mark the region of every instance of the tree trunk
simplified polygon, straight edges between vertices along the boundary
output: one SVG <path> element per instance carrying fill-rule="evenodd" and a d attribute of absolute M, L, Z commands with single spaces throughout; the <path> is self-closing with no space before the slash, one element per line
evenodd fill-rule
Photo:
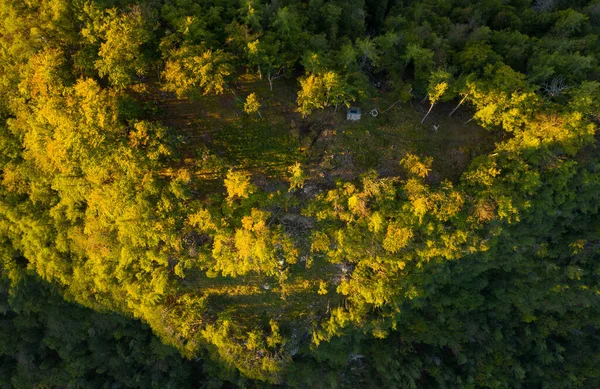
<path fill-rule="evenodd" d="M 463 97 L 455 108 L 450 112 L 449 117 L 453 115 L 455 111 L 459 108 L 470 94 L 468 94 Z"/>
<path fill-rule="evenodd" d="M 284 76 L 286 74 L 282 71 L 284 71 L 284 67 L 280 68 L 275 71 L 271 68 L 267 74 L 267 76 L 269 83 L 271 92 L 272 90 L 273 92 L 273 81 Z"/>
<path fill-rule="evenodd" d="M 403 99 L 400 99 L 395 102 L 384 111 L 381 113 L 384 113 L 388 111 L 392 108 Z"/>
<path fill-rule="evenodd" d="M 436 103 L 432 103 L 430 107 L 430 108 L 426 114 L 423 118 L 421 122 L 421 124 L 424 123 L 425 119 L 427 118 L 430 113 L 432 109 L 435 104 Z"/>

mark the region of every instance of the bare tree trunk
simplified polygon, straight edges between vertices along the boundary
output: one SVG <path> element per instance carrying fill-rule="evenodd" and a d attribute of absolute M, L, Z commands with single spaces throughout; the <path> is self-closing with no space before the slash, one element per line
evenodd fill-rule
<path fill-rule="evenodd" d="M 263 118 L 263 117 L 260 111 L 257 111 L 258 114 L 261 119 Z"/>
<path fill-rule="evenodd" d="M 384 111 L 381 113 L 384 113 L 388 111 L 403 99 L 400 99 L 395 102 Z"/>
<path fill-rule="evenodd" d="M 259 78 L 262 80 L 263 79 L 262 74 L 261 67 L 262 66 L 258 65 Z"/>
<path fill-rule="evenodd" d="M 470 94 L 468 94 L 463 97 L 455 108 L 450 112 L 449 117 L 453 115 L 455 111 L 459 108 Z"/>
<path fill-rule="evenodd" d="M 427 93 L 423 99 L 422 98 L 421 104 L 424 104 L 427 99 L 429 96 Z"/>
<path fill-rule="evenodd" d="M 234 97 L 238 102 L 242 102 L 243 104 L 243 102 L 236 93 L 234 89 L 232 87 L 230 90 Z"/>
<path fill-rule="evenodd" d="M 472 117 L 472 118 L 465 122 L 464 124 L 467 124 L 473 120 L 474 120 L 474 117 Z"/>
<path fill-rule="evenodd" d="M 267 72 L 267 76 L 269 83 L 270 87 L 270 91 L 273 91 L 273 81 L 284 76 L 286 74 L 282 71 L 284 71 L 284 67 L 277 69 L 277 71 L 269 70 L 268 74 Z"/>
<path fill-rule="evenodd" d="M 424 123 L 425 120 L 428 116 L 432 110 L 433 106 L 434 108 L 435 103 L 432 103 L 428 111 L 424 117 L 423 118 L 421 122 L 421 124 Z"/>
<path fill-rule="evenodd" d="M 361 59 L 361 63 L 359 67 L 359 71 L 362 71 L 365 65 L 366 65 L 367 57 L 365 56 L 364 55 Z"/>

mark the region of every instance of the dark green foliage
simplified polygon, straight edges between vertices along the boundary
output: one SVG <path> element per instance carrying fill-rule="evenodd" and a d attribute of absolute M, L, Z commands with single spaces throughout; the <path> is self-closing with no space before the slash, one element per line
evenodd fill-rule
<path fill-rule="evenodd" d="M 0 4 L 0 229 L 2 277 L 0 292 L 0 383 L 5 387 L 168 388 L 238 386 L 441 388 L 591 388 L 599 386 L 600 344 L 600 165 L 597 134 L 600 111 L 600 2 L 595 1 L 337 0 L 223 0 L 83 1 L 5 1 Z M 465 121 L 488 135 L 476 152 L 430 134 L 453 124 L 455 132 L 468 131 Z M 363 121 L 352 124 L 336 121 L 347 105 L 362 107 Z M 430 155 L 464 158 L 454 164 Z M 442 164 L 453 166 L 451 174 L 440 174 Z"/>
<path fill-rule="evenodd" d="M 4 388 L 64 387 L 73 388 L 196 388 L 219 383 L 217 379 L 205 376 L 200 360 L 193 362 L 182 359 L 174 348 L 164 345 L 151 332 L 146 324 L 111 313 L 100 313 L 64 301 L 55 289 L 34 276 L 19 275 L 19 280 L 10 281 L 4 273 L 0 290 L 2 311 L 0 315 L 0 386 Z"/>

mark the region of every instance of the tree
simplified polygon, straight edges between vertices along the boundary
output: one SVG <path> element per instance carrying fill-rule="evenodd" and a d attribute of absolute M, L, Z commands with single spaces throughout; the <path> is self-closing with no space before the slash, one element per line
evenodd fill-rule
<path fill-rule="evenodd" d="M 350 89 L 341 76 L 334 72 L 329 71 L 322 74 L 311 74 L 300 81 L 301 89 L 298 95 L 298 100 L 299 110 L 304 117 L 309 114 L 315 109 L 319 109 L 327 107 L 331 105 L 335 107 L 336 112 L 341 105 L 349 106 L 354 99 L 349 89 Z"/>
<path fill-rule="evenodd" d="M 256 113 L 258 114 L 260 118 L 262 118 L 262 114 L 260 112 L 260 107 L 261 105 L 255 93 L 252 93 L 248 95 L 244 104 L 244 111 L 248 114 Z"/>
<path fill-rule="evenodd" d="M 494 64 L 498 58 L 497 54 L 493 51 L 492 46 L 484 41 L 472 41 L 467 43 L 466 47 L 459 55 L 459 59 L 462 69 L 466 72 L 481 72 L 484 67 L 489 64 Z"/>
<path fill-rule="evenodd" d="M 224 182 L 227 192 L 227 198 L 230 203 L 235 199 L 246 199 L 255 191 L 255 187 L 250 183 L 250 176 L 245 173 L 237 171 L 229 170 L 226 177 Z"/>
<path fill-rule="evenodd" d="M 20 269 L 12 269 L 10 279 L 4 274 L 1 288 L 1 302 L 4 310 L 0 316 L 0 326 L 3 330 L 0 339 L 0 359 L 3 367 L 0 373 L 3 386 L 17 388 L 49 386 L 69 386 L 76 382 L 79 387 L 88 388 L 101 387 L 108 384 L 139 388 L 156 386 L 167 387 L 194 388 L 202 382 L 211 381 L 216 384 L 220 381 L 215 377 L 207 377 L 205 372 L 199 374 L 192 371 L 202 369 L 202 361 L 190 362 L 179 356 L 174 348 L 164 345 L 142 322 L 111 313 L 99 313 L 64 300 L 56 288 Z"/>
<path fill-rule="evenodd" d="M 289 191 L 293 191 L 294 189 L 298 189 L 303 187 L 307 177 L 305 172 L 302 168 L 301 164 L 299 162 L 289 167 L 288 171 L 290 175 L 290 184 Z"/>
<path fill-rule="evenodd" d="M 505 130 L 511 131 L 519 128 L 526 123 L 538 103 L 538 99 L 533 92 L 534 88 L 525 82 L 525 76 L 502 64 L 495 66 L 490 65 L 486 66 L 483 77 L 466 81 L 467 89 L 466 93 L 477 109 L 474 118 L 478 119 L 484 125 L 502 125 Z"/>
<path fill-rule="evenodd" d="M 271 33 L 263 39 L 258 39 L 247 44 L 247 51 L 250 62 L 257 67 L 259 75 L 261 79 L 265 75 L 269 83 L 270 90 L 273 91 L 273 81 L 284 76 L 286 66 L 291 66 L 295 60 L 284 53 L 281 49 L 281 42 L 275 38 Z"/>
<path fill-rule="evenodd" d="M 100 40 L 100 47 L 98 53 L 99 59 L 94 63 L 101 77 L 106 76 L 115 87 L 124 88 L 130 85 L 136 77 L 145 75 L 148 69 L 149 61 L 142 48 L 153 39 L 152 31 L 156 28 L 152 20 L 148 20 L 148 15 L 140 5 L 131 7 L 126 13 L 120 13 L 115 7 L 104 12 L 95 14 L 101 19 L 92 23 L 101 23 L 92 33 L 97 33 L 98 37 L 89 34 L 83 35 L 93 42 Z"/>
<path fill-rule="evenodd" d="M 434 54 L 432 50 L 424 48 L 417 44 L 411 43 L 406 47 L 406 51 L 404 57 L 404 70 L 412 62 L 415 68 L 415 80 L 418 86 L 425 82 L 430 71 L 434 63 Z"/>
<path fill-rule="evenodd" d="M 421 122 L 422 124 L 430 113 L 434 106 L 443 96 L 449 88 L 449 82 L 450 74 L 442 70 L 432 73 L 430 78 L 427 96 L 428 96 L 430 103 L 430 108 L 422 119 Z"/>
<path fill-rule="evenodd" d="M 230 56 L 222 50 L 213 51 L 209 49 L 206 50 L 199 46 L 184 46 L 182 48 L 172 51 L 167 59 L 162 75 L 164 82 L 164 89 L 177 94 L 180 98 L 192 94 L 196 91 L 200 91 L 204 95 L 213 93 L 216 94 L 221 94 L 225 91 L 227 77 L 231 75 L 232 69 L 230 62 Z"/>

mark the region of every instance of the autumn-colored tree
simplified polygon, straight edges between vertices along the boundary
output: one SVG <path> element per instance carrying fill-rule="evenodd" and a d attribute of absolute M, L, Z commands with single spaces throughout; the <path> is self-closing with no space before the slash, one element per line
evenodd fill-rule
<path fill-rule="evenodd" d="M 349 106 L 354 99 L 350 92 L 349 87 L 345 82 L 341 76 L 334 72 L 326 72 L 319 75 L 311 74 L 300 81 L 301 89 L 298 94 L 298 100 L 299 110 L 303 116 L 309 115 L 314 109 L 321 109 L 333 105 L 336 112 L 340 106 L 344 105 Z"/>
<path fill-rule="evenodd" d="M 164 82 L 164 89 L 174 93 L 181 98 L 197 91 L 203 94 L 221 94 L 225 92 L 227 78 L 231 75 L 232 69 L 230 63 L 230 56 L 226 53 L 220 50 L 213 51 L 209 49 L 207 50 L 199 46 L 185 46 L 170 53 L 167 59 L 162 75 Z"/>
<path fill-rule="evenodd" d="M 262 118 L 262 114 L 260 113 L 260 109 L 261 105 L 255 93 L 252 93 L 248 95 L 244 104 L 244 111 L 248 114 L 256 113 L 258 114 L 260 118 Z"/>

